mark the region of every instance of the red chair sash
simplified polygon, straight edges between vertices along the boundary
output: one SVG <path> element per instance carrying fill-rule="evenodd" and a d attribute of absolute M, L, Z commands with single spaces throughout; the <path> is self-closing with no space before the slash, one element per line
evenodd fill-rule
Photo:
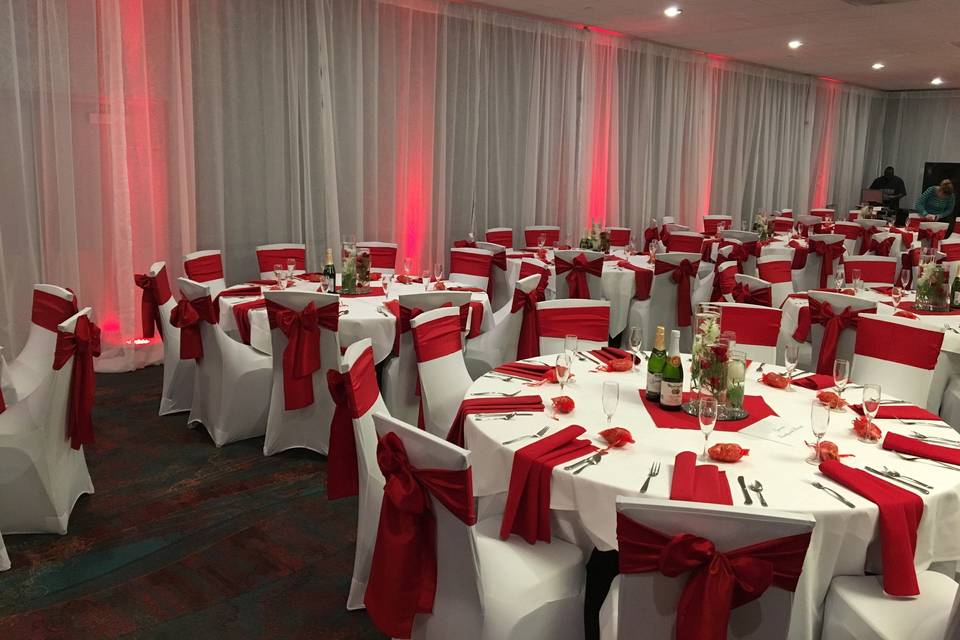
<path fill-rule="evenodd" d="M 232 305 L 232 311 L 241 343 L 250 345 L 251 339 L 251 335 L 250 312 L 255 309 L 267 307 L 265 298 L 257 298 Z"/>
<path fill-rule="evenodd" d="M 893 244 L 896 239 L 893 235 L 883 240 L 879 241 L 874 238 L 871 238 L 870 251 L 875 255 L 889 257 Z"/>
<path fill-rule="evenodd" d="M 608 229 L 608 233 L 609 241 L 612 246 L 617 246 L 621 247 L 629 245 L 631 232 L 630 229 Z"/>
<path fill-rule="evenodd" d="M 794 270 L 800 270 L 806 267 L 808 252 L 808 248 L 801 243 L 795 240 L 791 240 L 788 244 L 788 246 L 794 249 L 794 253 L 791 268 Z"/>
<path fill-rule="evenodd" d="M 0 414 L 4 413 L 6 409 L 6 406 L 2 391 L 1 389 L 0 392 Z"/>
<path fill-rule="evenodd" d="M 935 368 L 941 349 L 944 337 L 943 332 L 924 328 L 920 326 L 910 326 L 899 324 L 895 328 L 890 323 L 863 316 L 858 323 L 855 350 L 856 355 L 874 358 L 920 369 L 931 370 Z M 896 339 L 891 339 L 891 330 L 896 331 Z"/>
<path fill-rule="evenodd" d="M 384 493 L 378 529 L 364 601 L 368 614 L 379 630 L 390 637 L 410 638 L 415 614 L 432 612 L 437 583 L 437 540 L 436 521 L 431 502 L 432 496 L 466 525 L 471 526 L 476 523 L 471 470 L 419 469 L 410 464 L 403 443 L 395 433 L 387 433 L 378 443 L 377 460 L 385 479 Z"/>
<path fill-rule="evenodd" d="M 525 241 L 527 247 L 537 247 L 538 245 L 540 235 L 545 235 L 545 247 L 551 247 L 555 242 L 559 242 L 560 233 L 559 229 L 525 229 L 524 233 Z"/>
<path fill-rule="evenodd" d="M 733 289 L 732 294 L 735 302 L 771 307 L 772 301 L 771 287 L 760 287 L 752 289 L 745 283 L 736 283 Z"/>
<path fill-rule="evenodd" d="M 458 352 L 462 350 L 461 325 L 459 316 L 444 316 L 412 328 L 413 343 L 418 363 L 426 362 Z"/>
<path fill-rule="evenodd" d="M 669 252 L 687 252 L 701 254 L 704 239 L 698 235 L 682 235 L 674 234 L 664 241 L 667 247 Z"/>
<path fill-rule="evenodd" d="M 809 241 L 809 250 L 821 256 L 821 263 L 819 284 L 820 288 L 826 288 L 828 276 L 833 275 L 833 264 L 836 259 L 843 255 L 844 251 L 844 246 L 842 241 L 832 243 L 828 243 L 824 241 Z"/>
<path fill-rule="evenodd" d="M 397 247 L 386 247 L 359 245 L 359 248 L 364 249 L 369 253 L 371 262 L 370 266 L 374 269 L 386 269 L 390 270 L 395 269 L 396 263 Z"/>
<path fill-rule="evenodd" d="M 485 237 L 487 242 L 500 245 L 506 248 L 512 248 L 513 240 L 513 234 L 512 230 L 505 230 L 503 231 L 490 231 L 486 232 Z"/>
<path fill-rule="evenodd" d="M 184 261 L 184 270 L 188 278 L 196 282 L 201 283 L 224 278 L 224 273 L 221 254 L 217 253 L 211 255 L 203 256 Z"/>
<path fill-rule="evenodd" d="M 95 389 L 95 377 L 93 363 L 93 359 L 101 354 L 101 331 L 87 316 L 80 316 L 77 320 L 74 332 L 57 331 L 57 338 L 54 355 L 53 370 L 60 370 L 72 356 L 73 360 L 67 412 L 66 439 L 70 440 L 72 449 L 79 450 L 84 444 L 92 444 L 94 440 L 92 420 L 92 411 Z"/>
<path fill-rule="evenodd" d="M 521 310 L 523 314 L 517 347 L 517 359 L 522 360 L 540 355 L 536 303 L 542 300 L 538 288 L 528 293 L 516 288 L 514 294 L 510 313 L 515 313 Z"/>
<path fill-rule="evenodd" d="M 950 242 L 948 243 L 941 243 L 938 250 L 945 255 L 944 260 L 949 262 L 960 261 L 960 243 L 954 242 Z"/>
<path fill-rule="evenodd" d="M 31 322 L 51 332 L 58 332 L 58 325 L 78 312 L 76 296 L 71 300 L 67 300 L 59 296 L 39 290 L 34 290 L 32 299 Z"/>
<path fill-rule="evenodd" d="M 757 268 L 759 278 L 773 284 L 788 283 L 792 281 L 791 264 L 790 260 L 774 260 L 767 262 L 758 263 Z"/>
<path fill-rule="evenodd" d="M 947 231 L 946 229 L 936 230 L 929 228 L 920 228 L 918 232 L 918 236 L 920 240 L 930 240 L 930 247 L 936 249 L 941 241 L 945 238 Z"/>
<path fill-rule="evenodd" d="M 670 536 L 641 524 L 618 512 L 617 525 L 620 572 L 626 574 L 659 572 L 667 577 L 676 577 L 686 573 L 690 574 L 677 605 L 676 620 L 676 640 L 725 640 L 731 610 L 758 599 L 771 585 L 791 592 L 796 590 L 811 537 L 809 533 L 773 539 L 726 552 L 718 551 L 712 541 L 687 533 Z"/>
<path fill-rule="evenodd" d="M 609 329 L 609 307 L 592 306 L 590 307 L 566 307 L 543 309 L 538 309 L 537 318 L 539 333 L 542 337 L 560 338 L 572 334 L 583 340 L 606 342 Z"/>
<path fill-rule="evenodd" d="M 493 254 L 492 262 L 492 266 L 504 271 L 506 271 L 507 261 L 506 251 L 498 251 Z"/>
<path fill-rule="evenodd" d="M 453 244 L 453 248 L 476 248 L 476 242 L 469 240 L 455 240 Z"/>
<path fill-rule="evenodd" d="M 650 243 L 655 240 L 660 241 L 660 234 L 659 230 L 656 226 L 652 226 L 645 229 L 644 234 L 643 251 L 648 253 L 649 249 Z"/>
<path fill-rule="evenodd" d="M 739 270 L 736 265 L 732 265 L 725 268 L 716 268 L 715 273 L 711 300 L 715 302 L 718 301 L 729 300 L 728 296 L 732 296 L 736 284 L 736 275 Z"/>
<path fill-rule="evenodd" d="M 634 298 L 641 301 L 650 299 L 654 271 L 650 269 L 634 265 L 628 261 L 622 260 L 617 263 L 618 267 L 629 270 L 634 272 L 635 278 L 635 287 Z"/>
<path fill-rule="evenodd" d="M 698 264 L 685 259 L 676 265 L 662 261 L 655 261 L 655 276 L 671 272 L 670 279 L 677 287 L 677 300 L 676 305 L 677 327 L 690 327 L 692 314 L 691 297 L 691 278 L 697 276 Z"/>
<path fill-rule="evenodd" d="M 354 363 L 349 372 L 342 374 L 332 369 L 327 370 L 328 389 L 335 404 L 335 410 L 331 420 L 327 465 L 327 495 L 329 500 L 358 495 L 359 485 L 356 444 L 353 431 L 353 421 L 365 415 L 375 404 L 379 394 L 372 348 L 367 348 Z"/>
<path fill-rule="evenodd" d="M 584 254 L 580 253 L 570 262 L 555 256 L 555 272 L 559 276 L 567 273 L 565 277 L 568 285 L 568 298 L 575 299 L 590 299 L 590 295 L 587 274 L 602 278 L 603 261 L 602 257 L 589 261 Z"/>
<path fill-rule="evenodd" d="M 151 338 L 155 336 L 154 326 L 162 338 L 162 324 L 160 314 L 160 306 L 168 301 L 171 297 L 171 292 L 165 266 L 154 277 L 146 274 L 134 274 L 135 285 L 142 289 L 141 304 L 141 329 L 143 338 Z"/>
<path fill-rule="evenodd" d="M 295 270 L 305 270 L 305 260 L 306 254 L 304 248 L 289 247 L 291 248 L 273 249 L 261 249 L 256 251 L 259 268 L 261 273 L 268 273 L 273 272 L 275 264 L 281 264 L 286 269 L 288 259 L 295 259 Z"/>
<path fill-rule="evenodd" d="M 451 262 L 450 272 L 453 273 L 469 275 L 479 277 L 489 278 L 491 273 L 492 257 L 490 254 L 461 251 L 452 251 L 450 256 Z"/>
<path fill-rule="evenodd" d="M 285 410 L 297 410 L 308 406 L 314 403 L 313 374 L 321 368 L 321 351 L 320 344 L 321 328 L 334 332 L 338 331 L 339 317 L 339 303 L 335 302 L 318 308 L 311 302 L 298 312 L 267 299 L 266 307 L 271 330 L 279 328 L 288 340 L 282 356 L 283 384 Z"/>
<path fill-rule="evenodd" d="M 913 248 L 901 253 L 901 270 L 906 269 L 908 272 L 908 288 L 913 286 L 913 269 L 919 266 L 920 254 L 920 248 Z"/>
<path fill-rule="evenodd" d="M 876 233 L 880 233 L 885 231 L 883 227 L 865 226 L 860 229 L 861 244 L 860 245 L 860 254 L 863 255 L 867 254 L 873 246 L 873 237 Z"/>
<path fill-rule="evenodd" d="M 219 318 L 218 307 L 214 304 L 209 295 L 193 300 L 187 300 L 183 295 L 171 312 L 170 320 L 171 325 L 180 329 L 180 360 L 190 359 L 199 360 L 203 358 L 203 348 L 199 323 L 203 321 L 212 324 L 218 323 Z"/>
<path fill-rule="evenodd" d="M 721 331 L 734 331 L 738 344 L 765 346 L 776 346 L 779 334 L 782 313 L 779 309 L 760 309 L 729 306 L 724 306 L 721 315 Z"/>
<path fill-rule="evenodd" d="M 532 275 L 540 275 L 541 277 L 536 289 L 541 300 L 545 299 L 545 292 L 549 283 L 550 271 L 546 268 L 540 266 L 523 260 L 520 267 L 519 279 L 523 279 Z"/>
<path fill-rule="evenodd" d="M 839 337 L 846 328 L 856 328 L 860 311 L 854 311 L 849 305 L 838 314 L 829 302 L 809 298 L 810 322 L 818 324 L 824 327 L 817 364 L 817 374 L 832 375 Z"/>

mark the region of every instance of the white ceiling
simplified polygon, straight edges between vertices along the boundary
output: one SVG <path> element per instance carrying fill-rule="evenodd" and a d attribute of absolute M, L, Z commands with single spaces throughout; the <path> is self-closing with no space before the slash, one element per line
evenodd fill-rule
<path fill-rule="evenodd" d="M 884 3 L 858 7 L 844 0 L 482 0 L 487 5 L 563 21 L 600 27 L 660 43 L 723 55 L 776 68 L 829 77 L 856 84 L 885 90 L 934 89 L 929 83 L 934 76 L 944 77 L 943 89 L 960 88 L 960 0 L 849 0 L 855 3 Z M 681 16 L 671 19 L 664 16 L 662 11 L 672 3 L 684 9 Z M 805 42 L 799 50 L 790 50 L 786 43 L 794 38 Z M 880 60 L 887 68 L 875 72 L 870 66 Z"/>

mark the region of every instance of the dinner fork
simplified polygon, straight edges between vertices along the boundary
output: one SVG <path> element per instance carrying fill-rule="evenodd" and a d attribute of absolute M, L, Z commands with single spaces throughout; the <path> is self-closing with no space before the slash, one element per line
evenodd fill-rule
<path fill-rule="evenodd" d="M 916 456 L 910 456 L 899 452 L 895 452 L 897 456 L 906 461 L 917 461 L 933 463 L 951 470 L 960 471 L 960 467 L 937 460 Z"/>
<path fill-rule="evenodd" d="M 906 420 L 896 417 L 896 420 L 902 424 L 911 426 L 916 425 L 921 425 L 937 427 L 944 428 L 951 428 L 950 425 L 945 424 L 941 424 L 936 422 L 913 420 Z"/>
<path fill-rule="evenodd" d="M 758 374 L 762 374 L 763 372 L 764 367 L 766 363 L 761 362 L 758 367 L 756 373 Z"/>
<path fill-rule="evenodd" d="M 484 391 L 480 392 L 474 392 L 469 395 L 473 396 L 489 396 L 510 397 L 514 397 L 520 394 L 521 390 L 517 390 L 513 392 Z"/>
<path fill-rule="evenodd" d="M 915 431 L 912 432 L 913 437 L 918 439 L 927 441 L 943 443 L 955 446 L 960 446 L 960 441 L 949 439 L 925 435 Z"/>
<path fill-rule="evenodd" d="M 647 477 L 640 490 L 641 494 L 646 492 L 648 488 L 651 478 L 657 476 L 660 470 L 660 465 L 659 461 L 655 461 L 651 466 Z"/>
<path fill-rule="evenodd" d="M 529 434 L 521 436 L 502 442 L 503 445 L 507 445 L 512 444 L 519 441 L 530 438 L 536 439 L 541 437 L 549 430 L 550 426 L 545 426 L 534 434 Z"/>
<path fill-rule="evenodd" d="M 506 413 L 475 414 L 473 419 L 480 420 L 485 420 L 489 419 L 494 420 L 505 420 L 509 421 L 518 416 L 530 416 L 534 415 L 533 413 L 521 412 L 510 412 Z"/>
<path fill-rule="evenodd" d="M 890 477 L 897 478 L 901 478 L 915 482 L 915 483 L 930 489 L 933 489 L 934 487 L 924 482 L 912 477 L 904 475 L 897 471 L 889 468 L 884 465 L 882 468 Z"/>

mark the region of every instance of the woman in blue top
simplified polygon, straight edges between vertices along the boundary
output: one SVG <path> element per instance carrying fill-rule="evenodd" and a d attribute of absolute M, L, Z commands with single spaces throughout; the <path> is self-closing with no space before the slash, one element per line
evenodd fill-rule
<path fill-rule="evenodd" d="M 931 186 L 922 193 L 916 201 L 915 208 L 919 213 L 934 215 L 939 219 L 943 219 L 952 213 L 955 205 L 955 199 L 954 190 L 951 180 L 945 179 L 939 185 Z"/>

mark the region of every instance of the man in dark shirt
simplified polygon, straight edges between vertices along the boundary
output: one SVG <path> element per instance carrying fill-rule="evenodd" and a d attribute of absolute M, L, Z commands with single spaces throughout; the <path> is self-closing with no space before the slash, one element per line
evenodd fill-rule
<path fill-rule="evenodd" d="M 902 179 L 895 175 L 895 170 L 891 165 L 885 168 L 883 175 L 875 179 L 871 184 L 870 189 L 878 189 L 883 191 L 883 206 L 899 212 L 899 205 L 900 199 L 906 195 L 906 190 L 905 185 Z"/>

